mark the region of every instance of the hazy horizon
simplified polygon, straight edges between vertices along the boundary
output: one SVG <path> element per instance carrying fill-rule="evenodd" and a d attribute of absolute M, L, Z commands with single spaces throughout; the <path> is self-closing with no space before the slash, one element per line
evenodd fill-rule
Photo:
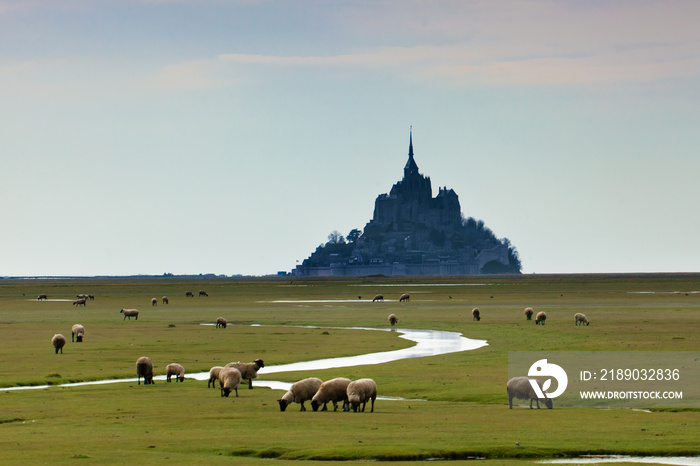
<path fill-rule="evenodd" d="M 92 1 L 0 0 L 0 120 L 0 194 L 4 206 L 0 231 L 0 276 L 108 276 L 177 274 L 266 275 L 292 271 L 336 230 L 344 235 L 371 220 L 376 197 L 402 178 L 411 126 L 418 170 L 431 179 L 435 196 L 440 186 L 455 189 L 465 217 L 474 217 L 518 249 L 524 273 L 662 273 L 699 271 L 700 251 L 688 242 L 700 228 L 694 206 L 700 195 L 700 131 L 700 33 L 695 23 L 700 14 L 700 2 L 684 1 L 551 2 L 547 0 L 459 1 L 379 0 L 375 2 L 298 0 L 119 0 Z"/>

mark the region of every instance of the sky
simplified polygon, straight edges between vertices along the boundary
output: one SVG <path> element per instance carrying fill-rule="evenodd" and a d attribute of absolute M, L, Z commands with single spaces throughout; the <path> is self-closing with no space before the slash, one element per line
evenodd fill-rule
<path fill-rule="evenodd" d="M 411 127 L 419 172 L 431 178 L 434 196 L 440 187 L 455 189 L 464 217 L 474 217 L 517 248 L 525 273 L 700 272 L 700 250 L 693 243 L 700 229 L 697 205 L 700 195 L 700 2 L 669 0 L 472 0 L 0 0 L 0 276 L 175 274 L 264 275 L 293 270 L 335 231 L 345 234 L 371 221 L 376 197 L 402 178 Z"/>

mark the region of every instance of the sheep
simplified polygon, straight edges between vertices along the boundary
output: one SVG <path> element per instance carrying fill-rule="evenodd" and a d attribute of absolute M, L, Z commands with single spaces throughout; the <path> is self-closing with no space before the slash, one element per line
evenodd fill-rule
<path fill-rule="evenodd" d="M 194 297 L 194 295 L 192 291 L 186 291 L 186 297 Z"/>
<path fill-rule="evenodd" d="M 73 305 L 77 306 L 81 305 L 85 307 L 86 305 L 86 299 L 84 298 L 80 298 L 73 302 Z"/>
<path fill-rule="evenodd" d="M 199 294 L 200 298 L 202 296 L 208 297 L 209 296 L 207 292 L 203 290 L 199 290 Z"/>
<path fill-rule="evenodd" d="M 264 363 L 262 359 L 257 359 L 251 363 L 232 362 L 227 364 L 226 367 L 233 367 L 239 370 L 241 374 L 242 379 L 248 380 L 249 389 L 252 389 L 252 379 L 257 377 L 257 373 L 260 368 L 264 367 Z"/>
<path fill-rule="evenodd" d="M 579 322 L 582 326 L 584 324 L 588 326 L 589 322 L 585 314 L 579 313 L 574 314 L 575 320 L 575 325 L 578 326 Z"/>
<path fill-rule="evenodd" d="M 389 323 L 390 321 L 391 326 L 394 326 L 397 322 L 398 324 L 398 319 L 396 315 L 392 313 L 388 317 Z"/>
<path fill-rule="evenodd" d="M 544 325 L 547 318 L 547 314 L 543 311 L 538 312 L 535 319 L 536 326 L 537 325 L 541 322 L 543 326 Z"/>
<path fill-rule="evenodd" d="M 152 360 L 149 358 L 144 356 L 139 358 L 136 363 L 136 368 L 138 379 L 139 386 L 141 377 L 145 378 L 144 379 L 144 384 L 154 384 L 153 378 L 153 374 L 154 370 Z"/>
<path fill-rule="evenodd" d="M 367 378 L 356 380 L 350 383 L 347 388 L 348 403 L 352 408 L 354 412 L 359 412 L 359 406 L 362 402 L 362 412 L 364 412 L 368 400 L 371 400 L 372 403 L 370 412 L 373 412 L 374 405 L 377 395 L 377 386 L 374 380 Z"/>
<path fill-rule="evenodd" d="M 47 294 L 40 294 L 39 296 L 38 294 L 37 300 L 48 300 Z"/>
<path fill-rule="evenodd" d="M 227 321 L 226 319 L 222 317 L 218 317 L 216 321 L 216 328 L 226 328 L 227 326 Z"/>
<path fill-rule="evenodd" d="M 185 370 L 183 366 L 179 364 L 175 363 L 171 363 L 166 366 L 166 378 L 167 382 L 171 382 L 171 376 L 173 375 L 177 376 L 175 377 L 176 383 L 179 379 L 179 382 L 183 382 L 185 378 L 184 376 Z"/>
<path fill-rule="evenodd" d="M 74 324 L 72 327 L 72 342 L 82 342 L 84 337 L 85 329 L 83 325 L 79 324 Z"/>
<path fill-rule="evenodd" d="M 532 410 L 532 401 L 534 400 L 537 404 L 537 409 L 540 409 L 539 403 L 540 401 L 544 402 L 548 409 L 552 409 L 553 405 L 552 400 L 547 398 L 542 399 L 538 399 L 533 387 L 530 383 L 530 379 L 527 377 L 521 376 L 523 377 L 515 377 L 510 379 L 507 383 L 507 390 L 509 401 L 509 408 L 512 409 L 512 402 L 513 398 L 528 400 L 530 400 L 530 407 Z M 542 383 L 538 380 L 537 383 L 542 390 Z"/>
<path fill-rule="evenodd" d="M 208 388 L 213 387 L 215 387 L 217 381 L 219 377 L 219 375 L 220 371 L 225 367 L 219 366 L 215 366 L 210 369 L 209 374 L 210 375 L 208 383 Z"/>
<path fill-rule="evenodd" d="M 62 348 L 65 346 L 66 342 L 66 338 L 61 334 L 55 334 L 52 338 L 52 344 L 55 349 L 55 354 L 59 354 L 59 349 L 62 355 Z"/>
<path fill-rule="evenodd" d="M 480 310 L 479 308 L 475 308 L 472 310 L 473 320 L 477 321 L 480 321 Z"/>
<path fill-rule="evenodd" d="M 384 299 L 383 295 L 379 294 L 372 299 L 372 302 L 379 301 L 383 301 Z"/>
<path fill-rule="evenodd" d="M 76 298 L 81 299 L 87 299 L 88 297 L 88 295 L 86 294 L 80 294 L 76 295 Z"/>
<path fill-rule="evenodd" d="M 168 296 L 163 296 L 162 299 L 162 303 L 167 305 L 168 303 L 169 305 L 169 300 Z"/>
<path fill-rule="evenodd" d="M 135 317 L 135 320 L 138 320 L 138 317 L 139 311 L 135 309 L 121 309 L 120 313 L 124 313 L 124 320 L 128 319 L 126 318 L 128 317 L 130 321 L 131 316 Z"/>
<path fill-rule="evenodd" d="M 304 405 L 304 401 L 311 400 L 316 393 L 323 382 L 320 378 L 311 377 L 294 383 L 281 399 L 277 400 L 281 411 L 284 412 L 289 404 L 294 402 L 302 404 L 300 411 L 307 411 Z"/>
<path fill-rule="evenodd" d="M 151 300 L 152 307 L 153 306 L 157 306 L 158 302 L 157 298 L 153 297 Z"/>
<path fill-rule="evenodd" d="M 401 295 L 399 299 L 399 302 L 410 301 L 410 295 L 406 293 L 405 293 Z"/>
<path fill-rule="evenodd" d="M 334 411 L 338 410 L 337 401 L 343 401 L 343 411 L 347 411 L 348 409 L 347 387 L 351 381 L 350 379 L 339 377 L 322 383 L 313 397 L 312 396 L 311 406 L 314 412 L 318 411 L 319 405 L 323 405 L 322 411 L 327 411 L 327 404 L 330 400 L 333 403 Z"/>
<path fill-rule="evenodd" d="M 524 309 L 524 313 L 526 317 L 526 320 L 531 320 L 534 313 L 534 310 L 530 307 L 528 307 Z"/>
<path fill-rule="evenodd" d="M 235 391 L 237 397 L 239 397 L 237 389 L 240 383 L 241 379 L 241 375 L 239 371 L 235 368 L 231 367 L 223 367 L 219 372 L 219 379 L 221 394 L 222 397 L 228 397 L 231 391 Z"/>
<path fill-rule="evenodd" d="M 95 296 L 93 295 L 88 295 L 88 297 L 90 300 L 94 300 L 95 298 Z"/>

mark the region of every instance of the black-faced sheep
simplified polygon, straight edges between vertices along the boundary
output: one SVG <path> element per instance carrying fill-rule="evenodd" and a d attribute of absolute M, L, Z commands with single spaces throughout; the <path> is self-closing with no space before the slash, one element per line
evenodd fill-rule
<path fill-rule="evenodd" d="M 476 321 L 480 321 L 481 317 L 480 316 L 480 310 L 479 308 L 475 308 L 472 310 L 473 320 Z"/>
<path fill-rule="evenodd" d="M 534 400 L 537 404 L 537 408 L 540 409 L 539 402 L 543 402 L 549 409 L 553 408 L 552 400 L 547 398 L 538 398 L 533 387 L 531 386 L 529 377 L 514 377 L 507 382 L 507 390 L 509 401 L 509 408 L 512 409 L 512 402 L 513 398 L 528 400 L 530 400 L 530 407 L 532 410 L 532 401 Z M 542 391 L 542 385 L 540 381 L 536 381 L 540 388 Z"/>
<path fill-rule="evenodd" d="M 37 300 L 46 300 L 48 299 L 47 294 L 40 294 L 39 296 L 38 294 Z"/>
<path fill-rule="evenodd" d="M 218 317 L 216 321 L 216 328 L 226 328 L 227 326 L 227 321 L 226 319 L 222 317 Z"/>
<path fill-rule="evenodd" d="M 85 331 L 85 329 L 83 325 L 79 324 L 74 324 L 72 327 L 72 342 L 82 342 L 84 337 Z"/>
<path fill-rule="evenodd" d="M 399 302 L 403 302 L 406 301 L 406 302 L 410 301 L 410 295 L 406 293 L 405 293 L 401 295 L 399 299 Z"/>
<path fill-rule="evenodd" d="M 379 301 L 383 301 L 384 299 L 383 295 L 379 294 L 372 299 L 372 302 Z"/>
<path fill-rule="evenodd" d="M 153 297 L 151 300 L 152 307 L 153 306 L 157 306 L 158 302 L 157 298 Z"/>
<path fill-rule="evenodd" d="M 183 366 L 179 364 L 175 363 L 171 363 L 166 366 L 166 378 L 167 382 L 171 382 L 171 378 L 174 374 L 176 377 L 176 381 L 183 382 L 185 378 L 184 376 L 185 370 Z"/>
<path fill-rule="evenodd" d="M 374 380 L 367 378 L 359 379 L 352 382 L 348 385 L 347 390 L 348 401 L 354 412 L 359 412 L 359 405 L 362 404 L 362 408 L 361 411 L 364 412 L 368 400 L 371 400 L 371 412 L 373 412 L 374 405 L 377 395 L 377 386 Z"/>
<path fill-rule="evenodd" d="M 534 313 L 534 310 L 530 307 L 528 307 L 524 309 L 524 313 L 526 317 L 526 320 L 531 320 Z"/>
<path fill-rule="evenodd" d="M 228 397 L 231 391 L 235 391 L 237 397 L 238 397 L 238 393 L 237 389 L 239 385 L 241 380 L 241 376 L 240 372 L 236 369 L 232 367 L 225 367 L 219 371 L 219 379 L 221 394 L 222 397 Z"/>
<path fill-rule="evenodd" d="M 536 325 L 540 324 L 545 325 L 545 322 L 547 318 L 547 314 L 543 311 L 541 311 L 537 313 L 535 320 Z"/>
<path fill-rule="evenodd" d="M 254 362 L 250 363 L 232 362 L 227 364 L 226 367 L 232 367 L 238 369 L 241 374 L 241 378 L 248 381 L 249 389 L 252 389 L 252 379 L 257 377 L 257 373 L 259 369 L 264 367 L 264 362 L 260 359 L 256 359 Z"/>
<path fill-rule="evenodd" d="M 82 305 L 83 306 L 85 307 L 86 305 L 86 299 L 84 298 L 80 298 L 73 302 L 73 305 L 78 306 Z"/>
<path fill-rule="evenodd" d="M 135 320 L 138 320 L 139 311 L 135 309 L 121 309 L 120 313 L 124 313 L 124 319 L 122 320 L 126 320 L 127 318 L 131 319 L 131 317 L 135 317 Z"/>
<path fill-rule="evenodd" d="M 162 299 L 162 303 L 167 305 L 168 303 L 169 305 L 169 300 L 168 296 L 163 296 Z"/>
<path fill-rule="evenodd" d="M 300 411 L 306 411 L 304 404 L 305 401 L 311 400 L 318 390 L 323 381 L 319 378 L 311 377 L 294 383 L 288 391 L 278 401 L 281 411 L 284 412 L 289 404 L 294 402 L 302 404 Z"/>
<path fill-rule="evenodd" d="M 222 369 L 224 369 L 224 367 L 220 366 L 215 366 L 210 369 L 209 374 L 208 388 L 216 386 L 216 382 L 219 378 L 219 374 Z"/>
<path fill-rule="evenodd" d="M 59 354 L 59 349 L 62 355 L 62 348 L 65 346 L 66 342 L 66 338 L 61 334 L 55 334 L 52 338 L 52 344 L 55 350 L 55 354 Z"/>
<path fill-rule="evenodd" d="M 194 297 L 194 295 L 192 291 L 186 291 L 186 297 Z"/>
<path fill-rule="evenodd" d="M 394 326 L 397 322 L 398 324 L 398 319 L 396 315 L 392 313 L 388 317 L 389 323 L 390 321 L 391 326 Z"/>
<path fill-rule="evenodd" d="M 136 364 L 136 368 L 139 386 L 141 377 L 145 378 L 144 379 L 144 384 L 154 384 L 153 377 L 154 367 L 151 359 L 145 356 L 138 358 Z"/>
<path fill-rule="evenodd" d="M 347 387 L 351 381 L 350 379 L 339 377 L 341 378 L 335 378 L 322 383 L 314 396 L 312 397 L 311 404 L 313 411 L 318 411 L 319 406 L 323 405 L 322 411 L 327 411 L 327 404 L 329 401 L 333 403 L 334 411 L 337 411 L 339 401 L 343 401 L 342 411 L 348 411 Z"/>
<path fill-rule="evenodd" d="M 199 294 L 200 298 L 202 296 L 208 297 L 209 296 L 207 292 L 204 290 L 199 290 Z"/>
<path fill-rule="evenodd" d="M 575 319 L 575 324 L 577 327 L 580 323 L 582 325 L 584 324 L 588 326 L 589 322 L 585 314 L 581 313 L 577 313 L 574 315 Z"/>

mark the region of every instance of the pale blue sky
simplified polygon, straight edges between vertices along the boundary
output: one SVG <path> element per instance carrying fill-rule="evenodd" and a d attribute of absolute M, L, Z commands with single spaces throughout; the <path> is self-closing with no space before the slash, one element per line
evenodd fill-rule
<path fill-rule="evenodd" d="M 407 157 L 409 128 L 413 126 L 415 158 L 421 172 L 431 178 L 435 195 L 442 185 L 457 191 L 464 215 L 475 217 L 518 248 L 525 273 L 699 271 L 700 252 L 693 242 L 700 227 L 696 204 L 700 198 L 700 1 L 469 1 L 61 0 L 0 0 L 0 192 L 3 208 L 0 236 L 0 276 L 188 273 L 265 274 L 291 270 L 335 230 L 362 229 L 372 216 L 375 198 L 400 180 Z"/>

